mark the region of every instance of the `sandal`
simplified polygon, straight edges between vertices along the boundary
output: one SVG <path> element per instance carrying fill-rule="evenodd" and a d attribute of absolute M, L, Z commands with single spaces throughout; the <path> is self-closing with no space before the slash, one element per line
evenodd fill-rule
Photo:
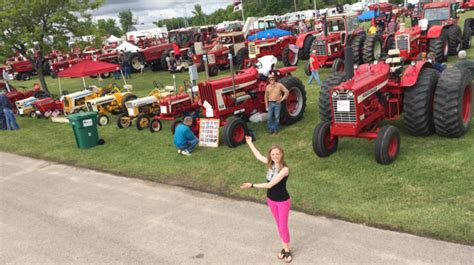
<path fill-rule="evenodd" d="M 287 263 L 291 263 L 292 259 L 292 255 L 290 251 L 286 252 L 285 253 L 284 258 L 284 262 Z"/>
<path fill-rule="evenodd" d="M 280 253 L 277 254 L 278 259 L 282 260 L 283 259 L 284 259 L 286 253 L 285 250 L 286 249 L 282 249 Z"/>

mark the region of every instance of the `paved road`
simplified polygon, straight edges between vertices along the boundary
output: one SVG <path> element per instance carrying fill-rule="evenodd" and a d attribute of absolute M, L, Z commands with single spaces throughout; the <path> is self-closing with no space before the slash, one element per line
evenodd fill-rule
<path fill-rule="evenodd" d="M 0 154 L 0 263 L 61 263 L 186 264 L 282 264 L 275 256 L 280 248 L 276 228 L 266 205 L 234 200 L 166 185 L 122 177 L 4 153 Z M 382 230 L 321 217 L 316 217 L 293 211 L 290 215 L 290 226 L 294 255 L 294 264 L 417 264 L 426 263 L 449 264 L 473 264 L 474 248 L 405 234 Z"/>

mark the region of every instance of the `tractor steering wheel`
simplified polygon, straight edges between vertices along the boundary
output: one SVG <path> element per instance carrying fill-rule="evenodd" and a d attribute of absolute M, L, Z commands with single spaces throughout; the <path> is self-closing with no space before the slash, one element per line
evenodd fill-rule
<path fill-rule="evenodd" d="M 160 89 L 164 89 L 164 86 L 161 82 L 153 81 L 153 83 L 155 87 L 156 88 Z"/>

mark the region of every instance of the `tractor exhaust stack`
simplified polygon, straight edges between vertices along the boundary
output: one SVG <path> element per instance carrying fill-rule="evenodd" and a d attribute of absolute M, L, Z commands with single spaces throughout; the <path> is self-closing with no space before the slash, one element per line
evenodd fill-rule
<path fill-rule="evenodd" d="M 352 47 L 349 45 L 347 45 L 344 49 L 344 64 L 345 74 L 348 79 L 352 78 L 354 75 L 354 63 Z"/>

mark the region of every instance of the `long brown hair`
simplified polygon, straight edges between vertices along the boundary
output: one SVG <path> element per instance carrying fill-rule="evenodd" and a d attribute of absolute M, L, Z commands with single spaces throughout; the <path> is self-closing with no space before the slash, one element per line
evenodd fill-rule
<path fill-rule="evenodd" d="M 271 169 L 272 167 L 273 162 L 271 158 L 271 151 L 275 149 L 279 150 L 281 154 L 281 156 L 280 165 L 283 167 L 287 167 L 287 165 L 284 159 L 284 152 L 282 148 L 278 145 L 274 144 L 276 145 L 272 145 L 272 147 L 268 150 L 267 155 L 267 165 L 268 169 Z M 278 170 L 281 170 L 281 168 L 278 168 Z"/>

